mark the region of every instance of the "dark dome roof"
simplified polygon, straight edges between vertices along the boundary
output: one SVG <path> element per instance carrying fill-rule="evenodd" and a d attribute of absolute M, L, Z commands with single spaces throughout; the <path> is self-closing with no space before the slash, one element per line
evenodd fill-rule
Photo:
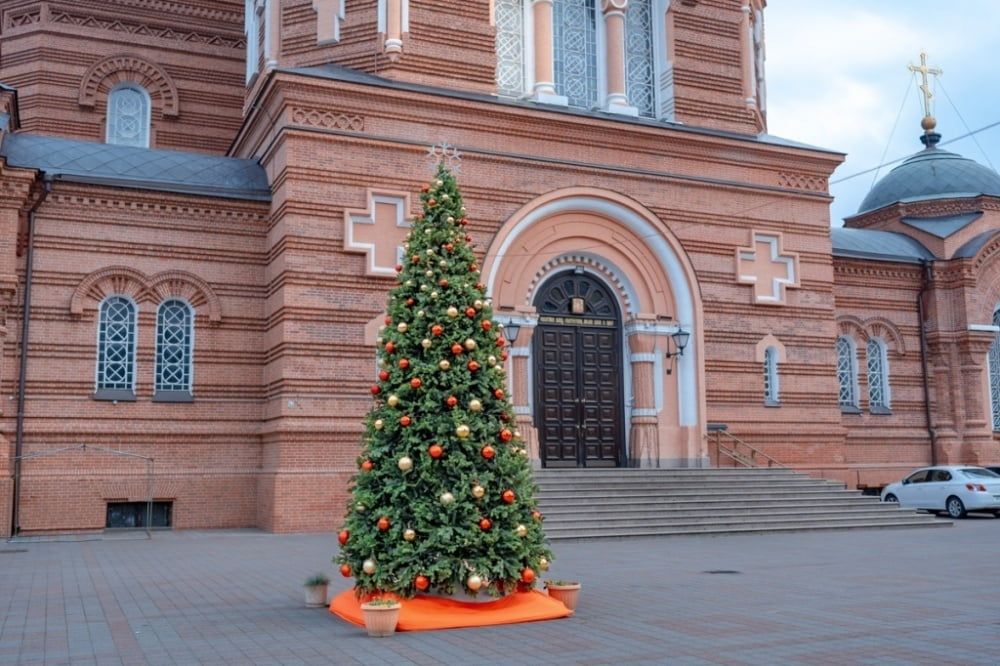
<path fill-rule="evenodd" d="M 931 146 L 913 155 L 896 167 L 873 187 L 857 209 L 859 214 L 880 208 L 900 201 L 978 196 L 982 194 L 1000 196 L 1000 174 L 970 159 Z"/>

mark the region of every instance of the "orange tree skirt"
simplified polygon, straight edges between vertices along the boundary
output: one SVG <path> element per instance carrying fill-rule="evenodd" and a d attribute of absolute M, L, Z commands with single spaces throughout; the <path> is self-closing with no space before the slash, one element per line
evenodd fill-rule
<path fill-rule="evenodd" d="M 413 631 L 485 626 L 554 619 L 568 616 L 572 614 L 563 603 L 537 591 L 515 593 L 488 603 L 468 603 L 431 596 L 419 596 L 403 601 L 397 627 L 398 631 Z M 360 606 L 362 602 L 356 598 L 353 590 L 348 590 L 332 598 L 329 610 L 343 619 L 364 627 L 364 618 Z"/>

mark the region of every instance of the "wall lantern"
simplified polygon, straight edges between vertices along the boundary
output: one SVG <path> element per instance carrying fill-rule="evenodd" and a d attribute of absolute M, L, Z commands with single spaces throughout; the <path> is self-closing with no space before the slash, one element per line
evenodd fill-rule
<path fill-rule="evenodd" d="M 673 369 L 676 357 L 681 357 L 689 341 L 691 333 L 682 329 L 678 328 L 678 330 L 671 334 L 667 342 L 668 350 L 665 354 L 665 357 L 669 362 L 666 369 L 666 374 L 672 374 Z M 672 340 L 675 351 L 670 351 L 671 344 L 669 340 Z"/>

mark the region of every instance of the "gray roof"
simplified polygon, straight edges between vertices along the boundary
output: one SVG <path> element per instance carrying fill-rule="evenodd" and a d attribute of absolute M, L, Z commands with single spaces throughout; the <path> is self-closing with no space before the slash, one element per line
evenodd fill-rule
<path fill-rule="evenodd" d="M 831 228 L 831 237 L 834 257 L 839 257 L 908 263 L 920 263 L 924 260 L 934 259 L 934 255 L 915 239 L 897 232 L 849 228 Z"/>
<path fill-rule="evenodd" d="M 974 237 L 968 241 L 960 248 L 955 252 L 955 258 L 973 258 L 985 244 L 993 238 L 1000 234 L 1000 230 L 995 229 L 986 231 Z"/>
<path fill-rule="evenodd" d="M 267 201 L 272 197 L 265 170 L 254 160 L 167 150 L 141 148 L 37 135 L 5 133 L 0 148 L 0 154 L 10 166 L 38 169 L 58 180 L 209 196 Z"/>
<path fill-rule="evenodd" d="M 900 220 L 905 224 L 940 238 L 945 238 L 967 226 L 983 215 L 982 210 L 972 213 L 927 217 L 904 217 Z"/>
<path fill-rule="evenodd" d="M 1000 174 L 968 158 L 932 146 L 914 154 L 892 170 L 872 188 L 859 207 L 858 214 L 881 208 L 894 203 L 946 198 L 967 198 L 982 195 L 1000 196 Z"/>

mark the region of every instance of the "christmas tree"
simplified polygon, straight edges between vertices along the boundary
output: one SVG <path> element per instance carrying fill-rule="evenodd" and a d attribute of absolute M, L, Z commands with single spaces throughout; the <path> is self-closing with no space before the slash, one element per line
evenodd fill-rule
<path fill-rule="evenodd" d="M 434 181 L 421 192 L 423 212 L 412 221 L 397 286 L 390 292 L 385 323 L 378 338 L 379 380 L 371 389 L 376 402 L 365 418 L 363 442 L 344 527 L 337 536 L 342 546 L 336 559 L 344 576 L 354 576 L 357 596 L 388 592 L 405 599 L 422 592 L 451 595 L 455 590 L 499 596 L 533 586 L 536 573 L 547 568 L 553 554 L 547 549 L 527 454 L 513 425 L 513 408 L 505 393 L 506 343 L 482 284 L 460 192 L 450 171 L 440 164 Z"/>

